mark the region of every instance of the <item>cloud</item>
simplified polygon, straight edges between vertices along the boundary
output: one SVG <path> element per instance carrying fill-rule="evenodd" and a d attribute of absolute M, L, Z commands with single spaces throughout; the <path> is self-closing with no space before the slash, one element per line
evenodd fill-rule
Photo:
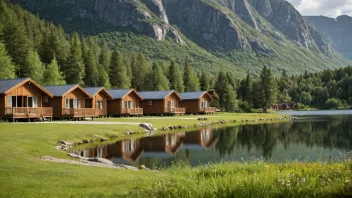
<path fill-rule="evenodd" d="M 340 15 L 348 15 L 352 16 L 352 0 L 286 0 L 289 2 L 296 7 L 296 8 L 302 15 L 307 16 L 324 15 L 322 16 L 334 17 L 334 18 Z"/>

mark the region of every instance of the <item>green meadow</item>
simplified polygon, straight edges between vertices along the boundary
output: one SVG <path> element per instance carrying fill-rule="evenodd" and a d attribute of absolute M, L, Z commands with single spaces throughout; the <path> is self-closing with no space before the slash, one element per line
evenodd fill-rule
<path fill-rule="evenodd" d="M 53 123 L 0 123 L 0 148 L 2 152 L 0 156 L 0 197 L 347 197 L 352 195 L 352 162 L 326 163 L 300 163 L 290 162 L 283 164 L 272 164 L 258 161 L 240 163 L 236 162 L 209 165 L 192 168 L 188 165 L 178 164 L 170 168 L 156 172 L 113 169 L 66 164 L 62 164 L 39 160 L 38 156 L 50 156 L 58 158 L 68 158 L 66 153 L 57 150 L 53 147 L 58 145 L 58 140 L 75 141 L 92 138 L 94 134 L 110 138 L 110 141 L 127 138 L 126 131 L 130 130 L 137 132 L 134 137 L 144 136 L 144 132 L 135 125 L 100 125 Z M 179 116 L 175 117 L 109 118 L 97 120 L 103 122 L 150 122 L 157 128 L 170 125 L 191 125 L 201 122 L 196 120 L 197 116 Z M 220 114 L 210 117 L 208 121 L 229 120 L 243 120 L 265 118 L 278 118 L 277 114 Z M 240 124 L 231 122 L 225 126 Z"/>

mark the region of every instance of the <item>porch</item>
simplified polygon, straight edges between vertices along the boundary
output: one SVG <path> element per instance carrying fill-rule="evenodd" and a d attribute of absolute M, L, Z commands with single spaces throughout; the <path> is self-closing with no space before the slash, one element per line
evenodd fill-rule
<path fill-rule="evenodd" d="M 122 108 L 121 111 L 121 115 L 143 115 L 143 108 Z"/>
<path fill-rule="evenodd" d="M 185 114 L 186 110 L 186 108 L 165 108 L 164 111 L 164 113 L 175 114 Z"/>
<path fill-rule="evenodd" d="M 92 117 L 96 117 L 96 109 L 90 108 L 71 108 L 67 109 L 63 109 L 62 112 L 62 116 L 64 117 L 81 118 Z"/>
<path fill-rule="evenodd" d="M 202 107 L 201 109 L 200 107 L 200 112 L 198 113 L 205 113 L 206 114 L 211 113 L 215 113 L 216 112 L 216 108 L 214 107 Z"/>
<path fill-rule="evenodd" d="M 51 107 L 8 107 L 6 108 L 5 109 L 5 117 L 14 119 L 31 118 L 49 117 L 53 117 L 53 108 Z"/>

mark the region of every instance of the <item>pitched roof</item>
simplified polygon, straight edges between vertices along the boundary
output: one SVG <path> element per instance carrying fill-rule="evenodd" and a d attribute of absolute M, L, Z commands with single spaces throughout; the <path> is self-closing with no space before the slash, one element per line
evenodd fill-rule
<path fill-rule="evenodd" d="M 201 92 L 190 92 L 180 93 L 180 95 L 183 101 L 184 100 L 196 100 L 198 99 L 205 94 L 207 94 L 207 91 L 203 91 Z"/>
<path fill-rule="evenodd" d="M 30 79 L 28 78 L 19 78 L 15 79 L 10 79 L 4 80 L 0 80 L 0 93 L 4 93 L 9 90 L 15 86 L 19 84 L 25 80 Z"/>
<path fill-rule="evenodd" d="M 85 91 L 92 96 L 93 96 L 101 92 L 103 92 L 108 99 L 113 99 L 113 98 L 109 92 L 103 87 L 86 87 L 88 88 L 83 88 L 84 90 Z"/>
<path fill-rule="evenodd" d="M 143 100 L 143 97 L 133 89 L 121 89 L 117 90 L 117 89 L 115 90 L 107 90 L 110 95 L 111 95 L 113 99 L 121 99 L 125 96 L 131 92 L 135 92 L 135 94 L 141 99 L 139 100 Z"/>
<path fill-rule="evenodd" d="M 72 89 L 76 87 L 78 85 L 71 84 L 69 85 L 64 85 L 48 86 L 44 86 L 44 88 L 48 90 L 50 92 L 55 96 L 62 96 Z"/>
<path fill-rule="evenodd" d="M 0 80 L 0 94 L 6 94 L 6 93 L 11 91 L 11 90 L 23 85 L 26 83 L 31 83 L 43 92 L 50 97 L 53 97 L 53 95 L 40 85 L 36 82 L 30 78 L 18 78 L 16 79 L 12 79 Z"/>
<path fill-rule="evenodd" d="M 156 100 L 163 99 L 174 92 L 177 93 L 173 90 L 168 90 L 166 91 L 150 91 L 138 92 L 144 100 Z"/>

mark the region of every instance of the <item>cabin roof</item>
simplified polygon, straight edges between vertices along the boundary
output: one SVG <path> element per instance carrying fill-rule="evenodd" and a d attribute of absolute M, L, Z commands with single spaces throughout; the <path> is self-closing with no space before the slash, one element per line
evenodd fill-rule
<path fill-rule="evenodd" d="M 116 89 L 114 90 L 107 90 L 110 95 L 111 95 L 113 99 L 121 99 L 132 92 L 134 92 L 140 100 L 143 100 L 143 97 L 137 92 L 133 89 Z"/>
<path fill-rule="evenodd" d="M 77 88 L 78 88 L 83 92 L 89 97 L 91 97 L 91 95 L 78 85 L 76 84 L 70 84 L 68 85 L 61 85 L 49 86 L 45 86 L 43 87 L 49 91 L 49 92 L 53 94 L 54 97 L 61 97 L 65 95 L 71 91 L 72 91 Z"/>
<path fill-rule="evenodd" d="M 21 86 L 26 83 L 29 82 L 33 84 L 42 91 L 46 94 L 51 97 L 53 97 L 53 95 L 47 90 L 43 87 L 41 86 L 36 82 L 30 78 L 18 78 L 16 79 L 8 79 L 0 80 L 0 94 L 5 94 L 15 88 L 19 86 Z"/>
<path fill-rule="evenodd" d="M 176 91 L 172 90 L 169 90 L 165 91 L 150 91 L 138 92 L 144 100 L 160 100 L 165 98 L 173 93 L 174 93 L 181 99 L 182 99 Z"/>
<path fill-rule="evenodd" d="M 18 78 L 16 79 L 12 79 L 0 80 L 0 93 L 4 93 L 9 90 L 15 86 L 19 84 L 25 80 L 29 78 Z"/>
<path fill-rule="evenodd" d="M 200 92 L 190 92 L 180 93 L 180 95 L 183 101 L 184 100 L 197 100 L 205 94 L 208 94 L 208 92 L 206 91 L 202 91 Z M 211 99 L 212 97 L 210 96 L 209 94 L 210 97 Z"/>
<path fill-rule="evenodd" d="M 101 92 L 101 91 L 105 93 L 105 94 L 109 99 L 113 99 L 112 95 L 103 87 L 88 87 L 83 89 L 85 90 L 85 91 L 92 96 L 93 96 Z"/>

